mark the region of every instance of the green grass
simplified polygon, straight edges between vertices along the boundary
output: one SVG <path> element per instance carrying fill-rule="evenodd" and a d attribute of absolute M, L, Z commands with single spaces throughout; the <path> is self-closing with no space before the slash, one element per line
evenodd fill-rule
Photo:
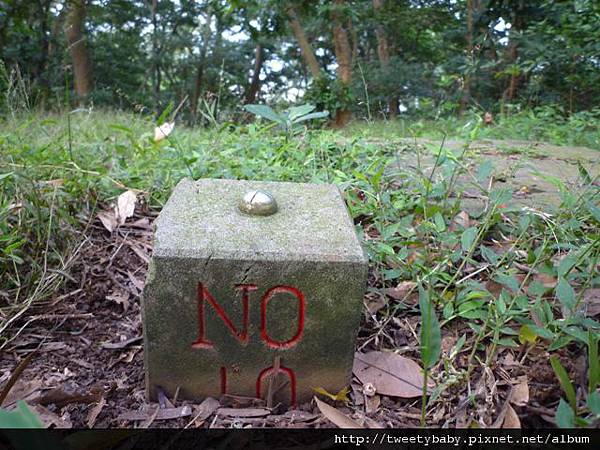
<path fill-rule="evenodd" d="M 399 144 L 378 145 L 356 137 L 367 135 L 360 131 L 307 131 L 290 138 L 269 126 L 256 124 L 192 130 L 177 126 L 169 139 L 157 144 L 152 141 L 154 126 L 151 121 L 129 114 L 105 112 L 79 112 L 66 116 L 25 116 L 0 123 L 0 274 L 0 327 L 3 346 L 16 334 L 14 325 L 25 326 L 29 306 L 52 296 L 68 276 L 69 264 L 98 208 L 126 189 L 138 189 L 152 206 L 159 208 L 182 176 L 336 183 L 341 187 L 370 259 L 373 280 L 368 294 L 385 300 L 375 325 L 368 327 L 375 337 L 383 334 L 395 317 L 419 313 L 412 305 L 385 296 L 385 290 L 406 281 L 414 282 L 413 290 L 421 292 L 423 306 L 431 304 L 445 334 L 450 329 L 462 337 L 450 352 L 427 356 L 427 368 L 439 387 L 429 395 L 428 408 L 463 382 L 470 381 L 486 367 L 492 367 L 500 349 L 515 348 L 525 358 L 535 346 L 552 352 L 596 347 L 596 356 L 600 324 L 585 313 L 583 297 L 587 289 L 600 287 L 600 216 L 598 179 L 582 170 L 582 181 L 578 191 L 560 184 L 562 205 L 552 215 L 511 205 L 509 193 L 482 182 L 491 167 L 470 167 L 462 154 L 438 153 L 434 173 L 398 165 L 395 156 Z M 473 180 L 469 188 L 477 190 L 485 201 L 484 210 L 465 219 L 460 200 L 461 187 L 456 184 L 457 175 L 466 173 Z M 596 420 L 586 395 L 561 407 L 561 414 L 569 419 L 568 406 L 579 426 Z M 369 131 L 368 136 L 394 132 L 389 123 Z M 466 355 L 467 366 L 457 366 L 457 353 Z M 479 138 L 479 128 L 471 128 L 469 138 Z M 437 333 L 424 331 L 429 341 L 436 339 Z M 594 385 L 588 397 L 596 402 Z M 426 345 L 436 349 L 435 341 Z M 599 380 L 596 372 L 589 378 Z"/>
<path fill-rule="evenodd" d="M 504 116 L 495 116 L 493 124 L 479 127 L 484 113 L 479 111 L 466 113 L 462 118 L 451 117 L 434 120 L 430 119 L 420 119 L 402 118 L 392 121 L 380 121 L 370 124 L 366 122 L 355 122 L 344 133 L 349 136 L 356 136 L 391 139 L 420 137 L 440 140 L 444 135 L 449 139 L 469 139 L 475 127 L 478 127 L 477 137 L 485 139 L 505 139 L 543 142 L 556 145 L 573 146 L 583 146 L 600 150 L 600 109 L 575 113 L 566 118 L 562 112 L 550 107 L 543 107 L 534 111 L 528 110 Z"/>

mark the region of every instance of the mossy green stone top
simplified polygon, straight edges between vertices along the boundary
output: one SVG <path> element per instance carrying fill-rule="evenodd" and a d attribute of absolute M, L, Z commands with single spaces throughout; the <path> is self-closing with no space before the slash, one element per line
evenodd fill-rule
<path fill-rule="evenodd" d="M 156 235 L 154 255 L 160 257 L 232 258 L 250 260 L 278 258 L 327 261 L 362 262 L 367 263 L 339 190 L 334 185 L 201 179 L 197 181 L 185 179 L 178 184 L 156 223 Z M 252 216 L 241 212 L 238 207 L 240 200 L 246 192 L 255 189 L 263 190 L 273 195 L 277 201 L 278 211 L 271 216 Z"/>

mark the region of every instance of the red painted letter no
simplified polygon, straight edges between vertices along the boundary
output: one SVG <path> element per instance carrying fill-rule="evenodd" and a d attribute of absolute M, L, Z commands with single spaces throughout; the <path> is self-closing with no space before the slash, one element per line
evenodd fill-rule
<path fill-rule="evenodd" d="M 285 286 L 277 286 L 268 290 L 263 297 L 261 301 L 261 338 L 269 347 L 274 348 L 289 349 L 298 343 L 302 336 L 304 326 L 305 304 L 304 296 L 301 291 L 293 287 Z M 287 341 L 282 342 L 272 339 L 267 332 L 267 306 L 272 297 L 279 293 L 290 293 L 295 296 L 298 302 L 297 329 L 296 333 L 292 338 Z"/>
<path fill-rule="evenodd" d="M 204 286 L 202 283 L 198 283 L 197 292 L 198 324 L 198 339 L 192 345 L 193 348 L 213 348 L 213 343 L 206 338 L 205 315 L 204 302 L 208 301 L 222 320 L 231 333 L 242 345 L 246 345 L 248 342 L 249 302 L 249 292 L 258 289 L 253 285 L 240 285 L 236 287 L 243 292 L 242 296 L 243 308 L 243 317 L 242 330 L 238 331 L 233 324 L 225 312 Z"/>
<path fill-rule="evenodd" d="M 294 287 L 281 285 L 273 287 L 267 291 L 261 299 L 260 314 L 260 337 L 269 347 L 277 349 L 288 349 L 296 345 L 301 339 L 304 327 L 305 305 L 304 296 L 300 290 Z M 240 331 L 236 328 L 227 314 L 203 284 L 199 283 L 197 289 L 198 339 L 192 343 L 192 348 L 209 349 L 214 347 L 213 342 L 209 341 L 206 336 L 205 311 L 205 302 L 210 303 L 217 314 L 221 319 L 226 327 L 241 345 L 246 345 L 248 341 L 249 311 L 249 293 L 257 289 L 256 285 L 240 285 L 236 288 L 242 291 L 243 321 Z M 269 336 L 267 329 L 267 307 L 270 300 L 276 295 L 283 293 L 292 294 L 298 303 L 297 323 L 296 332 L 293 337 L 286 341 L 278 341 Z"/>

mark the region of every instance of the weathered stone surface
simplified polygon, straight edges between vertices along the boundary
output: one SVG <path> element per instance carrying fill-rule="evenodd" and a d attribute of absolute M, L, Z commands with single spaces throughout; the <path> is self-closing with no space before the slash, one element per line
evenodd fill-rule
<path fill-rule="evenodd" d="M 579 168 L 579 163 L 591 174 L 599 173 L 600 169 L 600 154 L 599 150 L 582 147 L 571 147 L 559 146 L 532 141 L 486 139 L 470 142 L 453 140 L 437 141 L 424 138 L 399 140 L 407 145 L 405 149 L 398 153 L 394 173 L 399 170 L 415 171 L 418 164 L 428 176 L 436 164 L 436 157 L 434 152 L 425 151 L 419 162 L 413 150 L 416 143 L 436 152 L 442 145 L 456 156 L 462 155 L 466 144 L 468 148 L 463 164 L 470 166 L 472 173 L 477 173 L 477 166 L 488 160 L 493 166 L 493 172 L 481 184 L 488 187 L 492 177 L 496 188 L 506 189 L 513 192 L 513 198 L 509 203 L 533 208 L 552 213 L 561 205 L 561 191 L 552 179 L 557 179 L 564 183 L 567 189 L 579 189 L 581 182 Z M 462 207 L 473 214 L 480 214 L 486 205 L 485 197 L 480 196 L 479 190 L 473 187 L 472 175 L 462 174 L 456 178 L 457 191 L 463 190 L 472 197 L 465 195 L 461 202 Z M 443 170 L 436 170 L 439 175 Z"/>
<path fill-rule="evenodd" d="M 214 180 L 184 180 L 179 183 L 157 220 L 154 253 L 143 298 L 145 357 L 148 396 L 155 398 L 157 385 L 173 395 L 178 386 L 182 397 L 195 399 L 228 394 L 266 397 L 273 367 L 281 366 L 272 390 L 275 400 L 290 403 L 308 400 L 317 386 L 336 393 L 350 382 L 356 332 L 359 324 L 367 270 L 367 262 L 338 189 L 332 185 Z M 254 216 L 242 213 L 237 206 L 246 191 L 255 189 L 271 193 L 277 201 L 278 212 L 269 216 Z"/>

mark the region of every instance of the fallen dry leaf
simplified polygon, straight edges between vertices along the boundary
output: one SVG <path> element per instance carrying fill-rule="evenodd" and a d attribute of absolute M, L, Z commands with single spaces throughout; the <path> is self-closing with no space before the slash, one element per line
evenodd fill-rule
<path fill-rule="evenodd" d="M 150 259 L 148 255 L 141 249 L 136 245 L 130 245 L 130 247 L 135 254 L 146 264 L 150 263 Z"/>
<path fill-rule="evenodd" d="M 318 416 L 312 413 L 300 410 L 293 410 L 284 412 L 283 417 L 288 419 L 292 422 L 306 422 L 311 421 L 317 418 Z"/>
<path fill-rule="evenodd" d="M 385 294 L 396 300 L 404 301 L 409 299 L 406 298 L 409 293 L 410 292 L 414 293 L 415 291 L 416 283 L 412 281 L 403 281 L 398 284 L 395 288 L 388 288 L 384 289 Z M 417 301 L 412 301 L 411 297 L 411 303 L 415 303 Z"/>
<path fill-rule="evenodd" d="M 364 405 L 364 394 L 363 396 L 364 387 L 358 384 L 353 382 L 351 385 L 351 389 L 352 391 L 351 395 L 352 401 L 354 406 L 360 406 Z"/>
<path fill-rule="evenodd" d="M 130 229 L 131 228 L 138 228 L 143 229 L 148 231 L 152 231 L 152 225 L 151 225 L 149 220 L 147 217 L 143 217 L 129 224 Z"/>
<path fill-rule="evenodd" d="M 183 428 L 189 428 L 192 424 L 197 428 L 199 427 L 219 408 L 220 404 L 217 400 L 211 397 L 207 397 L 198 407 L 195 417 Z"/>
<path fill-rule="evenodd" d="M 365 410 L 367 414 L 370 414 L 375 412 L 378 410 L 381 403 L 381 397 L 378 395 L 369 396 L 365 395 Z"/>
<path fill-rule="evenodd" d="M 174 127 L 175 123 L 173 122 L 166 122 L 161 125 L 157 127 L 155 127 L 154 136 L 154 140 L 155 142 L 159 142 L 161 141 L 170 135 Z"/>
<path fill-rule="evenodd" d="M 192 411 L 189 405 L 173 408 L 162 408 L 157 404 L 155 409 L 153 408 L 148 411 L 129 411 L 125 412 L 118 417 L 118 420 L 135 421 L 148 421 L 149 419 L 158 420 L 169 420 L 183 417 L 187 417 L 191 415 Z"/>
<path fill-rule="evenodd" d="M 15 213 L 19 211 L 24 207 L 23 203 L 19 202 L 20 203 L 10 203 L 8 206 L 8 211 L 12 213 Z"/>
<path fill-rule="evenodd" d="M 583 294 L 583 299 L 582 304 L 585 311 L 588 316 L 592 317 L 600 315 L 600 288 L 593 288 L 589 289 L 586 289 Z"/>
<path fill-rule="evenodd" d="M 43 387 L 45 383 L 40 379 L 35 379 L 28 381 L 18 380 L 7 395 L 2 404 L 3 407 L 8 407 L 20 400 L 24 400 L 29 404 L 33 404 L 40 396 L 42 391 L 48 388 Z"/>
<path fill-rule="evenodd" d="M 130 296 L 129 292 L 121 290 L 117 290 L 110 294 L 105 297 L 105 299 L 113 302 L 123 307 L 123 312 L 125 312 L 129 309 L 129 300 Z"/>
<path fill-rule="evenodd" d="M 110 342 L 106 342 L 101 344 L 101 347 L 105 349 L 121 349 L 126 347 L 131 344 L 136 343 L 142 340 L 142 336 L 138 336 L 123 341 L 114 343 Z"/>
<path fill-rule="evenodd" d="M 462 211 L 456 215 L 452 220 L 449 226 L 449 231 L 452 232 L 456 231 L 460 226 L 460 229 L 466 229 L 477 224 L 477 221 L 471 220 L 469 215 L 466 211 Z"/>
<path fill-rule="evenodd" d="M 128 271 L 128 276 L 133 285 L 134 285 L 139 292 L 143 291 L 144 285 L 144 281 L 141 280 L 136 277 L 135 276 L 132 272 Z"/>
<path fill-rule="evenodd" d="M 69 404 L 76 403 L 86 403 L 99 402 L 103 394 L 102 388 L 98 385 L 95 385 L 87 390 L 72 390 L 66 387 L 58 387 L 48 391 L 39 397 L 36 401 L 36 403 L 44 406 L 46 405 L 53 404 L 60 408 Z"/>
<path fill-rule="evenodd" d="M 169 399 L 163 390 L 160 386 L 157 386 L 156 389 L 157 399 L 159 404 L 161 408 L 172 408 L 176 407 L 174 405 Z"/>
<path fill-rule="evenodd" d="M 220 408 L 216 411 L 220 416 L 231 417 L 263 417 L 271 414 L 271 410 L 264 408 Z"/>
<path fill-rule="evenodd" d="M 366 424 L 368 428 L 373 429 L 382 429 L 386 427 L 382 424 L 368 417 L 365 417 L 364 419 Z"/>
<path fill-rule="evenodd" d="M 529 401 L 529 387 L 526 379 L 514 386 L 513 386 L 511 394 L 510 402 L 517 406 L 522 406 L 526 405 Z"/>
<path fill-rule="evenodd" d="M 451 335 L 447 335 L 442 338 L 441 345 L 441 349 L 443 353 L 447 353 L 453 348 L 457 341 L 457 340 L 456 336 Z"/>
<path fill-rule="evenodd" d="M 314 399 L 318 408 L 325 417 L 339 428 L 364 428 L 355 421 L 337 409 L 314 397 Z"/>
<path fill-rule="evenodd" d="M 100 211 L 97 216 L 100 220 L 104 227 L 111 233 L 117 228 L 118 224 L 117 220 L 113 211 Z"/>
<path fill-rule="evenodd" d="M 50 186 L 54 187 L 58 187 L 64 184 L 64 179 L 50 179 L 52 180 L 48 180 L 41 182 L 43 183 Z"/>
<path fill-rule="evenodd" d="M 144 429 L 146 429 L 150 427 L 150 426 L 158 416 L 159 411 L 161 411 L 160 405 L 156 405 L 156 406 L 152 414 L 148 414 L 147 418 L 139 425 L 139 428 Z"/>
<path fill-rule="evenodd" d="M 97 215 L 103 225 L 109 232 L 113 232 L 117 227 L 125 223 L 126 219 L 133 216 L 135 208 L 137 196 L 135 192 L 130 190 L 127 190 L 118 196 L 117 203 L 111 210 L 100 211 Z"/>
<path fill-rule="evenodd" d="M 104 396 L 102 396 L 99 401 L 90 411 L 87 417 L 87 418 L 86 422 L 89 428 L 93 428 L 96 422 L 98 416 L 106 404 L 106 400 L 105 400 Z"/>
<path fill-rule="evenodd" d="M 56 413 L 50 411 L 42 405 L 33 405 L 29 407 L 35 411 L 38 416 L 46 429 L 52 426 L 56 428 L 68 429 L 72 428 L 72 424 L 68 417 L 66 419 L 57 415 Z"/>
<path fill-rule="evenodd" d="M 353 372 L 355 375 L 363 384 L 371 383 L 379 394 L 405 398 L 410 398 L 422 396 L 423 376 L 421 367 L 414 361 L 391 352 L 384 352 L 374 351 L 367 353 L 356 353 L 354 361 Z"/>
<path fill-rule="evenodd" d="M 502 428 L 521 429 L 521 424 L 520 420 L 518 416 L 512 407 L 508 404 L 507 408 L 502 427 Z"/>
<path fill-rule="evenodd" d="M 533 276 L 533 280 L 537 281 L 547 288 L 552 288 L 556 287 L 557 283 L 557 281 L 555 277 L 542 273 L 538 273 Z"/>
<path fill-rule="evenodd" d="M 115 211 L 115 215 L 119 224 L 119 225 L 123 225 L 128 217 L 132 217 L 134 213 L 137 196 L 134 191 L 128 190 L 119 195 L 117 201 L 117 205 Z"/>
<path fill-rule="evenodd" d="M 380 295 L 370 295 L 365 298 L 364 303 L 369 313 L 373 315 L 374 314 L 381 309 L 386 306 L 387 303 L 385 298 Z"/>

